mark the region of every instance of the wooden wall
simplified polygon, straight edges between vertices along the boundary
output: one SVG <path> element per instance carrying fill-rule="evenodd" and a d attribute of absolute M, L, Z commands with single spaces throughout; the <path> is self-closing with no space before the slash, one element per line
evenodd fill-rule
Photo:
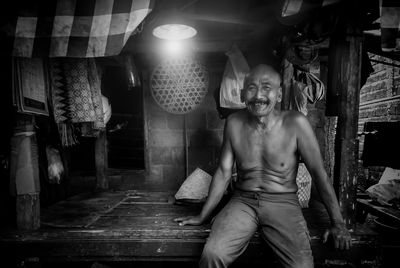
<path fill-rule="evenodd" d="M 374 71 L 369 76 L 365 84 L 361 89 L 360 94 L 360 105 L 359 112 L 358 133 L 362 133 L 364 129 L 364 123 L 372 121 L 377 122 L 400 121 L 400 61 L 393 60 L 385 57 L 370 53 L 368 53 Z M 377 183 L 384 169 L 384 167 L 377 166 L 365 168 L 362 166 L 362 162 L 360 159 L 359 166 L 359 183 L 362 188 L 367 188 L 373 184 Z M 359 135 L 359 158 L 361 158 L 364 146 L 364 135 Z"/>
<path fill-rule="evenodd" d="M 185 179 L 185 147 L 184 116 L 186 116 L 187 125 L 188 165 L 188 175 L 197 167 L 201 168 L 212 175 L 218 163 L 219 156 L 222 140 L 224 121 L 219 118 L 213 94 L 215 89 L 219 87 L 222 77 L 223 69 L 225 65 L 224 57 L 219 56 L 218 59 L 204 58 L 204 64 L 209 73 L 209 82 L 208 93 L 199 107 L 195 110 L 185 115 L 178 115 L 169 113 L 158 106 L 150 92 L 150 88 L 144 88 L 145 123 L 147 146 L 147 165 L 146 169 L 149 174 L 147 178 L 147 183 L 159 185 L 159 190 L 177 190 L 181 184 Z M 152 69 L 149 69 L 147 79 L 149 79 Z M 143 83 L 149 85 L 148 80 Z"/>

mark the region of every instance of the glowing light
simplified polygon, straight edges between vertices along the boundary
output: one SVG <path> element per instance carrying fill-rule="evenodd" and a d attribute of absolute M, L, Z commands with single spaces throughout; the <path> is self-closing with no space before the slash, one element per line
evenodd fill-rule
<path fill-rule="evenodd" d="M 178 41 L 168 41 L 166 42 L 165 43 L 165 48 L 166 52 L 170 55 L 176 55 L 180 54 L 183 50 L 184 49 L 182 43 Z"/>
<path fill-rule="evenodd" d="M 153 35 L 161 39 L 169 40 L 174 41 L 186 39 L 188 39 L 196 35 L 197 31 L 192 27 L 187 25 L 181 24 L 166 24 L 158 26 L 154 29 L 153 30 Z"/>

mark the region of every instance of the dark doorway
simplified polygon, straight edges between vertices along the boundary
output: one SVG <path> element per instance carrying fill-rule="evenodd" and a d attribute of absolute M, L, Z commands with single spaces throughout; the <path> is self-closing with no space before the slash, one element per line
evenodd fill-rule
<path fill-rule="evenodd" d="M 121 66 L 106 66 L 102 79 L 104 94 L 108 97 L 112 107 L 112 115 L 110 120 L 107 125 L 108 155 L 108 162 L 109 168 L 124 169 L 145 169 L 144 158 L 144 135 L 143 112 L 143 94 L 141 86 L 132 88 L 128 86 L 128 80 L 126 74 L 125 68 Z"/>

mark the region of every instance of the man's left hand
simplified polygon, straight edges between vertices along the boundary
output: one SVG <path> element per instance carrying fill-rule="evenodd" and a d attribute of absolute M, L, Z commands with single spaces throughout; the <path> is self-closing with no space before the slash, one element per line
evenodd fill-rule
<path fill-rule="evenodd" d="M 323 235 L 323 243 L 325 243 L 328 239 L 329 235 L 331 235 L 333 239 L 335 249 L 339 249 L 344 250 L 344 249 L 348 250 L 351 246 L 351 236 L 345 225 L 346 224 L 339 224 L 331 227 L 332 228 L 327 229 Z"/>

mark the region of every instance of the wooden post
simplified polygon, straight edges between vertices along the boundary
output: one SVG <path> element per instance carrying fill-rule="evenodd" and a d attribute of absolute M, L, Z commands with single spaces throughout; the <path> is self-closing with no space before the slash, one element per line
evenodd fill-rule
<path fill-rule="evenodd" d="M 189 169 L 189 161 L 188 142 L 187 125 L 187 115 L 185 114 L 183 115 L 184 125 L 184 149 L 185 167 L 185 179 L 187 178 L 189 174 L 188 175 Z"/>
<path fill-rule="evenodd" d="M 288 60 L 284 59 L 283 58 L 282 65 L 282 73 L 283 71 L 282 78 L 282 94 L 281 109 L 284 110 L 288 110 L 289 108 L 290 99 L 291 91 L 291 80 L 293 76 L 293 66 Z"/>
<path fill-rule="evenodd" d="M 11 141 L 10 179 L 10 189 L 12 193 L 16 195 L 16 220 L 17 228 L 23 230 L 34 230 L 40 228 L 40 194 L 39 169 L 37 143 L 36 142 L 34 125 L 35 123 L 34 116 L 23 114 L 16 114 L 16 125 L 14 128 L 14 134 Z"/>
<path fill-rule="evenodd" d="M 98 138 L 96 139 L 95 144 L 95 156 L 96 178 L 96 190 L 104 190 L 108 189 L 109 185 L 107 176 L 108 160 L 107 150 L 106 131 L 101 131 Z"/>
<path fill-rule="evenodd" d="M 339 60 L 337 70 L 329 70 L 330 75 L 337 75 L 339 95 L 338 119 L 336 135 L 335 154 L 334 187 L 337 194 L 342 214 L 349 229 L 352 228 L 355 222 L 356 187 L 357 177 L 357 134 L 358 124 L 360 84 L 361 64 L 361 50 L 362 46 L 361 37 L 361 30 L 353 24 L 348 24 L 344 31 L 346 32 L 346 38 L 344 35 L 332 40 L 330 49 L 334 49 L 335 59 L 328 60 Z"/>
<path fill-rule="evenodd" d="M 30 193 L 32 194 L 17 195 L 16 200 L 17 221 L 16 219 L 18 229 L 23 230 L 35 230 L 40 228 L 40 202 L 39 193 Z"/>

